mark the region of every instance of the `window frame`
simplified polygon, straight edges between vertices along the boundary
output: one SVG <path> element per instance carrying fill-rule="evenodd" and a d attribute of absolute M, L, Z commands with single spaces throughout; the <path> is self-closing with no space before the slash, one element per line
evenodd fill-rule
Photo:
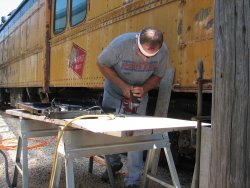
<path fill-rule="evenodd" d="M 70 27 L 74 27 L 85 21 L 85 20 L 87 16 L 87 11 L 88 7 L 87 9 L 88 5 L 88 0 L 86 0 L 86 12 L 84 17 L 81 21 L 76 24 L 73 25 L 72 22 L 72 4 L 73 0 L 70 0 L 70 10 L 69 17 Z"/>
<path fill-rule="evenodd" d="M 54 35 L 57 35 L 62 33 L 66 30 L 68 21 L 68 3 L 69 5 L 68 0 L 66 0 L 66 17 L 65 26 L 62 31 L 58 32 L 56 32 L 55 24 L 56 22 L 56 15 L 55 17 L 56 13 L 56 3 L 61 0 L 55 0 L 54 2 L 54 6 L 53 21 L 53 31 Z"/>

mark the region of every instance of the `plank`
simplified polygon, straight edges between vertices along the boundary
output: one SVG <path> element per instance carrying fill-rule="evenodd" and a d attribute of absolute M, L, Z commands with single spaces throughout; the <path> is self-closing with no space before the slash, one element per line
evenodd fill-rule
<path fill-rule="evenodd" d="M 199 187 L 202 188 L 209 188 L 208 184 L 209 184 L 208 178 L 209 176 L 210 155 L 211 151 L 211 127 L 203 127 L 201 131 L 201 149 L 200 166 L 200 174 Z"/>
<path fill-rule="evenodd" d="M 250 187 L 250 127 L 250 78 L 250 27 L 248 22 L 250 15 L 250 2 L 245 0 L 217 0 L 215 3 L 215 44 L 214 54 L 215 60 L 213 82 L 212 120 L 212 134 L 211 157 L 210 174 L 209 187 Z"/>
<path fill-rule="evenodd" d="M 20 117 L 28 119 L 40 121 L 48 123 L 50 123 L 61 126 L 64 126 L 66 122 L 64 121 L 66 120 L 60 119 L 52 119 L 48 118 L 45 116 L 40 116 L 31 114 L 26 111 L 22 109 L 14 109 L 12 110 L 6 110 L 5 112 L 6 114 L 18 117 Z"/>
<path fill-rule="evenodd" d="M 90 131 L 96 133 L 103 133 L 109 135 L 122 137 L 127 136 L 126 133 L 127 131 L 142 130 L 147 130 L 158 129 L 163 131 L 161 132 L 169 131 L 173 131 L 186 130 L 196 128 L 196 122 L 192 121 L 182 120 L 170 118 L 152 117 L 146 116 L 124 116 L 120 117 L 118 116 L 111 120 L 107 118 L 87 119 L 83 119 L 75 121 L 71 126 L 71 127 Z M 55 124 L 56 125 L 63 126 L 72 119 L 50 119 L 44 116 L 39 116 L 30 114 L 22 110 L 7 110 L 6 112 L 7 114 L 15 116 L 33 120 L 40 121 L 47 123 Z M 150 133 L 151 135 L 151 130 Z"/>
<path fill-rule="evenodd" d="M 75 121 L 72 127 L 89 130 L 89 131 L 97 133 L 105 132 L 124 131 L 144 130 L 149 129 L 156 129 L 172 131 L 186 130 L 192 128 L 196 128 L 197 124 L 196 121 L 183 120 L 171 118 L 152 117 L 148 116 L 128 116 L 124 117 L 115 117 L 115 119 L 111 120 L 106 118 L 92 119 L 87 119 L 79 120 Z M 70 121 L 70 119 L 66 119 L 66 121 Z M 210 124 L 205 124 L 208 125 Z"/>

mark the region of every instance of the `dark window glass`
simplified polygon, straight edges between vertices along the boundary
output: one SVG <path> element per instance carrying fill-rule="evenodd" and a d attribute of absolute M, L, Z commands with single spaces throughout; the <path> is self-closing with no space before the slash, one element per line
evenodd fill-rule
<path fill-rule="evenodd" d="M 71 15 L 70 20 L 71 26 L 74 26 L 83 21 L 86 15 L 86 10 L 87 0 L 72 0 L 71 3 Z"/>
<path fill-rule="evenodd" d="M 55 7 L 54 24 L 54 33 L 56 33 L 56 34 L 61 32 L 64 31 L 65 27 L 66 27 L 67 15 L 67 0 L 56 0 L 55 3 Z"/>

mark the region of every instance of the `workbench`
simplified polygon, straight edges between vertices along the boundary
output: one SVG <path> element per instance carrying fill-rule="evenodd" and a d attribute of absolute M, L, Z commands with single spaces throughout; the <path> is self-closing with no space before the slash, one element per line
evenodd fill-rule
<path fill-rule="evenodd" d="M 65 161 L 66 181 L 66 186 L 69 188 L 75 188 L 73 168 L 73 159 L 83 157 L 91 157 L 95 155 L 104 155 L 107 163 L 110 181 L 112 187 L 115 187 L 115 183 L 112 174 L 111 168 L 110 168 L 108 155 L 116 153 L 122 153 L 130 151 L 137 151 L 148 150 L 147 158 L 145 163 L 143 179 L 143 187 L 147 187 L 149 179 L 157 182 L 167 187 L 180 187 L 179 181 L 170 149 L 170 145 L 168 136 L 168 132 L 175 131 L 186 130 L 196 128 L 196 122 L 168 118 L 132 116 L 118 116 L 113 119 L 102 118 L 88 119 L 83 119 L 75 121 L 70 125 L 70 128 L 65 131 L 61 140 L 58 151 L 59 153 L 56 169 L 55 177 L 53 180 L 53 187 L 58 187 L 63 160 Z M 28 152 L 27 147 L 29 138 L 57 135 L 62 129 L 70 120 L 68 119 L 50 119 L 44 116 L 33 115 L 23 110 L 14 109 L 16 110 L 7 110 L 6 113 L 20 118 L 20 122 L 18 144 L 15 169 L 14 174 L 13 185 L 17 186 L 17 176 L 19 172 L 22 174 L 23 186 L 24 188 L 29 187 L 28 156 Z M 151 169 L 154 164 L 153 163 L 155 149 L 164 148 L 168 164 L 174 186 L 158 178 L 150 173 Z M 135 131 L 132 136 L 127 132 L 132 133 L 129 131 Z"/>

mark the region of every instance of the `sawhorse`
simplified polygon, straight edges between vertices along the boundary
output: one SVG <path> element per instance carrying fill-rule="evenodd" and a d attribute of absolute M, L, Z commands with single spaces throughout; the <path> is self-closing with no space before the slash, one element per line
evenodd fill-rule
<path fill-rule="evenodd" d="M 100 133 L 95 133 L 84 130 L 66 130 L 60 142 L 59 149 L 59 155 L 57 159 L 57 164 L 56 169 L 55 176 L 53 180 L 53 187 L 57 188 L 59 186 L 60 176 L 62 168 L 63 158 L 65 162 L 66 180 L 66 188 L 75 188 L 73 166 L 73 159 L 83 157 L 90 157 L 96 155 L 105 155 L 105 160 L 107 164 L 111 187 L 115 187 L 114 179 L 110 165 L 108 155 L 116 153 L 121 153 L 131 151 L 136 151 L 149 150 L 149 151 L 145 166 L 143 182 L 143 187 L 146 187 L 148 182 L 148 178 L 154 180 L 163 185 L 173 187 L 180 187 L 179 179 L 178 178 L 170 149 L 170 145 L 167 133 L 155 134 L 139 136 L 125 137 L 121 138 Z M 152 164 L 152 159 L 154 155 L 154 151 L 158 148 L 164 148 L 168 163 L 172 179 L 174 186 L 165 183 L 156 176 L 150 176 L 150 172 Z"/>
<path fill-rule="evenodd" d="M 18 186 L 17 185 L 18 174 L 20 173 L 22 176 L 22 182 L 23 188 L 28 188 L 29 186 L 29 180 L 28 159 L 28 139 L 31 138 L 39 137 L 54 136 L 58 134 L 58 128 L 55 124 L 51 124 L 39 121 L 24 119 L 20 117 L 20 126 L 18 130 L 18 143 L 16 157 L 15 165 L 14 174 L 12 185 L 14 187 Z"/>
<path fill-rule="evenodd" d="M 156 165 L 151 163 L 156 149 L 165 148 L 167 158 L 174 186 L 171 187 L 180 187 L 180 185 L 170 150 L 170 145 L 167 132 L 158 131 L 154 134 L 126 137 L 128 136 L 114 136 L 106 131 L 100 132 L 90 131 L 93 124 L 97 128 L 101 125 L 109 130 L 112 126 L 118 127 L 116 125 L 124 121 L 118 117 L 113 122 L 109 121 L 95 120 L 94 124 L 90 123 L 91 124 L 86 123 L 87 121 L 81 123 L 85 125 L 91 125 L 90 129 L 69 129 L 65 131 L 60 143 L 59 152 L 63 157 L 59 157 L 56 169 L 56 173 L 53 181 L 53 187 L 58 187 L 60 175 L 61 172 L 63 159 L 65 160 L 66 178 L 67 187 L 74 187 L 73 159 L 81 157 L 90 157 L 96 155 L 108 155 L 116 153 L 121 153 L 129 151 L 150 150 L 148 156 L 145 166 L 143 185 L 146 188 L 148 179 L 155 180 L 163 185 L 168 185 L 155 176 L 152 176 L 152 171 L 151 167 Z M 27 148 L 28 142 L 28 138 L 51 136 L 58 134 L 58 125 L 64 125 L 67 123 L 63 120 L 59 120 L 47 119 L 44 117 L 32 115 L 16 110 L 10 110 L 8 114 L 21 117 L 20 122 L 19 138 L 14 176 L 13 185 L 16 186 L 17 182 L 17 176 L 19 171 L 23 176 L 23 188 L 29 188 L 28 157 L 28 152 Z M 114 181 L 108 157 L 105 157 L 107 163 L 111 186 L 115 187 Z M 168 124 L 182 124 L 183 122 L 174 121 L 170 119 L 164 123 L 171 122 Z M 138 119 L 130 118 L 128 117 L 127 122 L 129 125 Z M 150 118 L 146 120 L 149 125 L 153 124 L 154 120 Z M 124 129 L 120 124 L 119 129 L 122 133 Z M 103 132 L 107 132 L 109 134 L 104 134 Z"/>

